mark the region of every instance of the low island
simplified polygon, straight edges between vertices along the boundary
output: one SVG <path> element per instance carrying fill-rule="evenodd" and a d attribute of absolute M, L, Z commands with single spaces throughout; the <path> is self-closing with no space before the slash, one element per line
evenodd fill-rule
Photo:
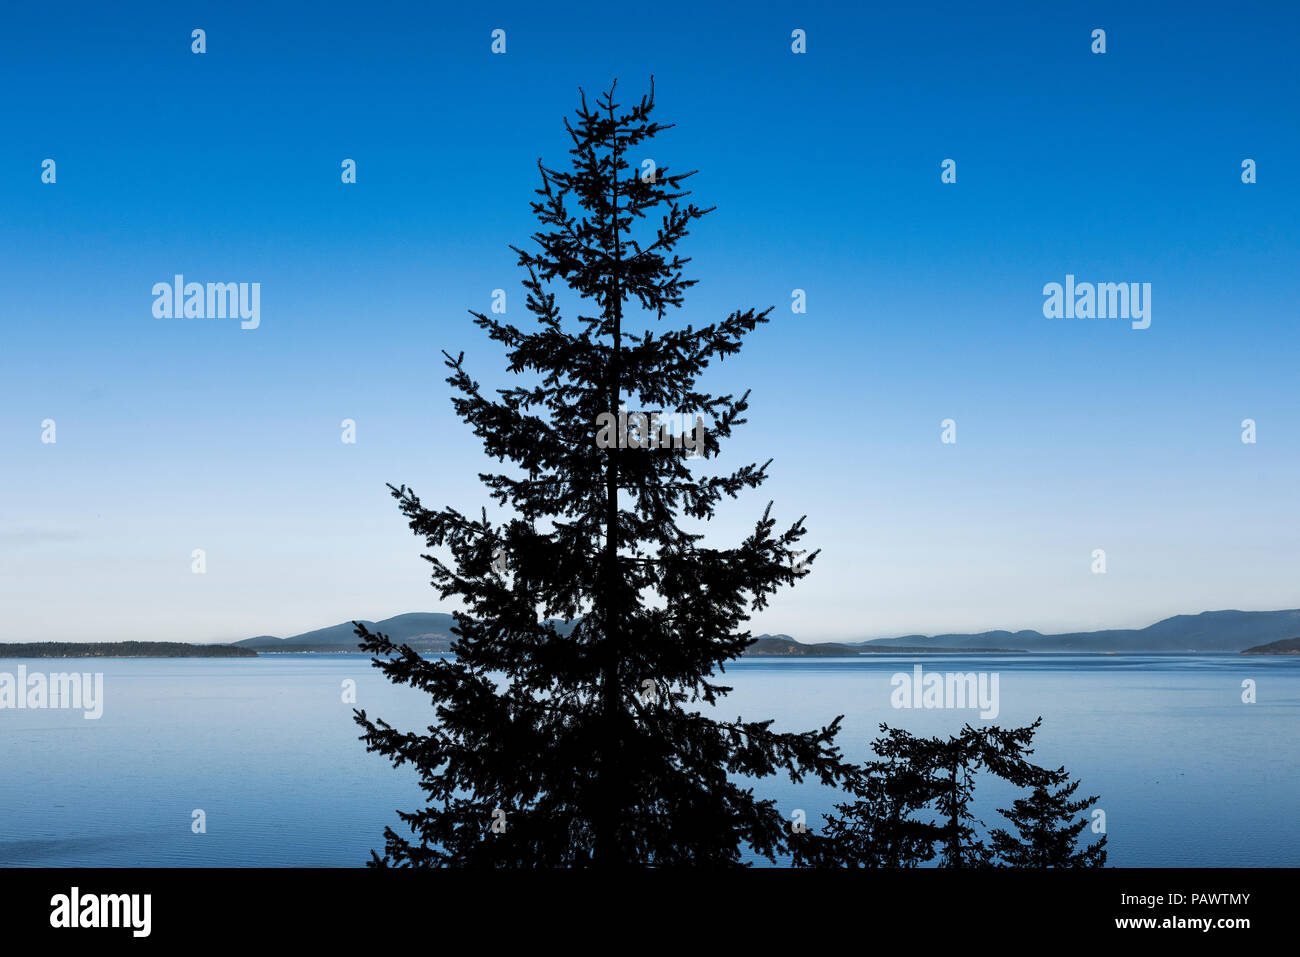
<path fill-rule="evenodd" d="M 219 644 L 201 645 L 173 642 L 155 642 L 125 641 L 121 642 L 58 642 L 0 643 L 0 659 L 37 658 L 211 658 L 256 657 L 257 653 L 251 649 Z"/>
<path fill-rule="evenodd" d="M 1276 654 L 1300 654 L 1300 637 L 1294 637 L 1248 648 L 1242 651 L 1241 654 L 1253 655 Z"/>
<path fill-rule="evenodd" d="M 870 654 L 907 655 L 918 654 L 968 654 L 1005 653 L 1028 654 L 1024 649 L 984 648 L 960 648 L 930 647 L 849 645 L 837 643 L 802 643 L 786 635 L 760 635 L 743 651 L 746 657 L 853 657 Z"/>

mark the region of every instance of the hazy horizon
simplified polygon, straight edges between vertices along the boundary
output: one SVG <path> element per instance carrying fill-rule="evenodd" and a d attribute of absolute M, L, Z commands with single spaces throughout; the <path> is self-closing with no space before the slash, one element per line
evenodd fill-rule
<path fill-rule="evenodd" d="M 757 636 L 763 634 L 784 634 L 806 644 L 864 641 L 915 636 L 933 637 L 944 634 L 980 634 L 998 631 L 1013 633 L 1032 631 L 1046 636 L 1114 630 L 1140 630 L 1173 617 L 1193 617 L 1203 614 L 1230 612 L 1276 612 L 1293 611 L 1300 612 L 1300 608 L 1222 608 L 1165 615 L 1140 624 L 1125 624 L 1046 630 L 1032 626 L 1014 627 L 998 626 L 952 629 L 944 631 L 907 631 L 885 634 L 853 634 L 836 637 L 806 637 L 814 633 L 771 632 L 752 627 L 748 629 Z M 338 625 L 348 621 L 379 622 L 410 614 L 451 614 L 443 611 L 407 611 L 375 617 L 348 617 L 297 630 L 279 633 L 266 631 L 227 639 L 193 639 L 178 637 L 151 639 L 115 639 L 123 641 L 136 640 L 165 641 L 195 644 L 229 644 L 257 637 L 289 638 Z M 107 639 L 93 638 L 57 638 L 53 639 L 4 639 L 1 643 L 25 644 L 46 641 L 77 643 L 103 642 Z"/>

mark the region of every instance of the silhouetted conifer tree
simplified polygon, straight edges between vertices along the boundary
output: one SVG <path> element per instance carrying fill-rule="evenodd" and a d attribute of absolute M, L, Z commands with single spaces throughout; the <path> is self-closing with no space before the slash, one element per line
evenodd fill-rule
<path fill-rule="evenodd" d="M 1077 783 L 1064 787 L 1070 778 L 1063 768 L 1051 772 L 1029 762 L 1032 741 L 1042 718 L 1027 727 L 1012 728 L 964 726 L 956 736 L 924 738 L 881 724 L 883 735 L 871 744 L 878 759 L 864 764 L 846 779 L 844 787 L 856 800 L 836 805 L 837 815 L 828 816 L 823 828 L 795 844 L 794 863 L 805 867 L 910 867 L 936 859 L 944 867 L 1021 866 L 1104 866 L 1104 840 L 1079 851 L 1076 840 L 1088 821 L 1075 819 L 1078 812 L 1092 805 L 1098 798 L 1070 802 Z M 1019 840 L 1004 830 L 994 830 L 986 844 L 972 809 L 977 775 L 981 770 L 1032 792 L 1029 798 L 1015 800 L 1012 810 L 1000 810 L 1019 829 Z"/>
<path fill-rule="evenodd" d="M 1090 821 L 1084 814 L 1098 800 L 1097 796 L 1071 800 L 1081 782 L 1072 780 L 1063 767 L 1053 772 L 1041 769 L 1043 780 L 1035 785 L 1029 797 L 1015 800 L 1011 809 L 998 809 L 1015 826 L 1018 837 L 1001 828 L 992 832 L 991 843 L 1001 862 L 1007 866 L 1027 868 L 1066 867 L 1103 867 L 1107 858 L 1105 834 L 1096 842 L 1080 847 L 1079 837 Z"/>
<path fill-rule="evenodd" d="M 981 767 L 987 753 L 984 739 L 967 724 L 960 734 L 945 739 L 933 738 L 923 740 L 917 759 L 920 765 L 928 771 L 933 789 L 933 806 L 940 819 L 940 857 L 942 865 L 950 867 L 984 866 L 991 861 L 991 853 L 980 837 L 975 825 L 980 823 L 970 810 L 974 795 L 975 774 Z"/>
<path fill-rule="evenodd" d="M 722 500 L 762 484 L 768 464 L 703 475 L 747 409 L 747 398 L 698 392 L 695 380 L 712 361 L 734 354 L 770 311 L 738 310 L 719 322 L 659 332 L 633 330 L 637 318 L 660 320 L 684 301 L 686 260 L 674 251 L 692 223 L 710 211 L 687 201 L 683 174 L 637 169 L 650 139 L 666 128 L 651 119 L 654 89 L 626 111 L 614 101 L 613 88 L 590 107 L 584 97 L 569 130 L 571 162 L 566 170 L 539 164 L 536 246 L 516 250 L 535 327 L 524 331 L 495 316 L 473 313 L 475 323 L 506 349 L 509 370 L 526 381 L 488 395 L 464 368 L 464 355 L 446 356 L 455 407 L 491 456 L 512 469 L 480 476 L 507 518 L 499 523 L 425 505 L 405 486 L 391 488 L 412 529 L 428 546 L 435 590 L 460 601 L 453 658 L 428 660 L 358 625 L 362 646 L 388 678 L 429 694 L 437 719 L 425 732 L 404 732 L 356 711 L 367 748 L 417 768 L 428 806 L 400 814 L 408 833 L 385 829 L 385 854 L 371 864 L 478 866 L 737 864 L 745 846 L 771 858 L 787 849 L 791 826 L 771 800 L 761 800 L 737 779 L 780 773 L 833 785 L 847 773 L 834 742 L 840 719 L 815 732 L 777 733 L 768 721 L 720 720 L 700 712 L 729 691 L 715 677 L 752 639 L 740 626 L 777 588 L 807 574 L 792 550 L 804 532 L 802 520 L 779 532 L 769 506 L 746 539 L 734 548 L 714 548 L 679 520 L 706 521 Z M 699 458 L 680 439 L 664 449 L 654 422 L 637 418 L 650 412 L 685 413 L 696 423 Z M 590 305 L 590 314 L 563 320 L 554 287 L 557 280 Z"/>
<path fill-rule="evenodd" d="M 838 816 L 827 816 L 823 827 L 806 835 L 793 845 L 795 866 L 909 868 L 934 859 L 943 831 L 925 811 L 942 786 L 929 762 L 928 741 L 882 724 L 883 735 L 871 743 L 878 760 L 866 763 L 842 785 L 856 800 L 836 805 Z"/>

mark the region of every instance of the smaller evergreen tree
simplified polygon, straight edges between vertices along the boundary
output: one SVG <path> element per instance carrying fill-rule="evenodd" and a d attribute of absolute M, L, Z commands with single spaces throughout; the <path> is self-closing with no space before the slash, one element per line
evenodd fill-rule
<path fill-rule="evenodd" d="M 986 736 L 966 725 L 960 734 L 944 740 L 936 738 L 926 739 L 920 753 L 920 759 L 933 778 L 933 804 L 940 818 L 941 864 L 951 867 L 985 866 L 991 863 L 991 851 L 980 838 L 976 826 L 984 823 L 974 817 L 971 807 L 974 797 L 975 775 L 984 765 L 990 750 Z"/>
<path fill-rule="evenodd" d="M 1041 719 L 1020 728 L 964 726 L 957 735 L 946 738 L 915 736 L 904 730 L 881 725 L 882 736 L 871 743 L 877 759 L 860 766 L 843 785 L 856 800 L 836 805 L 837 816 L 828 816 L 820 833 L 809 832 L 793 845 L 795 865 L 818 867 L 912 867 L 934 860 L 946 867 L 988 867 L 1102 866 L 1105 862 L 1104 840 L 1079 851 L 1078 836 L 1088 822 L 1075 817 L 1098 799 L 1070 800 L 1079 782 L 1070 783 L 1066 769 L 1048 770 L 1031 763 L 1033 737 L 1041 725 Z M 1002 829 L 993 831 L 987 844 L 982 834 L 984 824 L 973 812 L 976 780 L 982 771 L 1031 791 L 1029 797 L 1015 800 L 1012 810 L 999 809 L 1017 828 L 1019 838 Z"/>
<path fill-rule="evenodd" d="M 905 731 L 881 725 L 882 736 L 871 743 L 880 760 L 868 762 L 843 785 L 857 800 L 836 805 L 839 817 L 828 817 L 822 831 L 793 844 L 795 866 L 836 867 L 913 867 L 933 859 L 941 829 L 933 822 L 917 818 L 936 794 L 939 785 L 931 767 L 920 758 L 927 743 Z"/>
<path fill-rule="evenodd" d="M 1084 813 L 1098 801 L 1098 796 L 1072 799 L 1081 782 L 1072 780 L 1063 767 L 1053 771 L 1038 769 L 1043 777 L 1034 787 L 1029 797 L 1015 800 L 1011 809 L 998 809 L 1016 828 L 1018 837 L 1003 829 L 994 830 L 991 836 L 993 850 L 1006 866 L 1026 868 L 1066 867 L 1103 867 L 1107 858 L 1105 834 L 1098 841 L 1080 848 L 1079 837 L 1089 822 Z"/>

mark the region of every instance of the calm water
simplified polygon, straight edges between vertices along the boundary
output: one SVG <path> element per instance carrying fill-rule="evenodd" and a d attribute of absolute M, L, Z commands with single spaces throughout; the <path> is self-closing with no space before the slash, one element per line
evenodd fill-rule
<path fill-rule="evenodd" d="M 93 722 L 72 711 L 0 709 L 0 864 L 44 866 L 360 865 L 382 844 L 382 828 L 422 801 L 413 772 L 365 752 L 340 690 L 345 679 L 356 680 L 358 705 L 402 728 L 422 728 L 430 722 L 426 698 L 383 681 L 361 655 L 284 655 L 232 660 L 0 660 L 0 672 L 98 670 L 104 673 L 104 717 Z M 774 718 L 781 729 L 810 729 L 844 713 L 844 752 L 861 761 L 881 721 L 927 735 L 954 732 L 966 721 L 1007 726 L 1045 718 L 1037 740 L 1037 763 L 1070 768 L 1106 812 L 1112 866 L 1295 866 L 1300 863 L 1300 659 L 1223 655 L 1196 658 L 1171 656 L 928 656 L 921 660 L 926 671 L 997 671 L 1001 714 L 987 723 L 973 710 L 896 710 L 890 706 L 891 676 L 916 664 L 912 657 L 742 661 L 726 672 L 735 690 L 720 710 L 723 717 Z M 788 812 L 803 808 L 812 827 L 834 797 L 819 787 L 765 779 L 757 787 Z M 989 824 L 1002 823 L 993 809 L 1010 795 L 986 789 L 980 811 Z M 207 834 L 191 833 L 193 810 L 206 812 Z M 1257 703 L 1242 703 L 1242 680 L 1256 681 Z"/>

